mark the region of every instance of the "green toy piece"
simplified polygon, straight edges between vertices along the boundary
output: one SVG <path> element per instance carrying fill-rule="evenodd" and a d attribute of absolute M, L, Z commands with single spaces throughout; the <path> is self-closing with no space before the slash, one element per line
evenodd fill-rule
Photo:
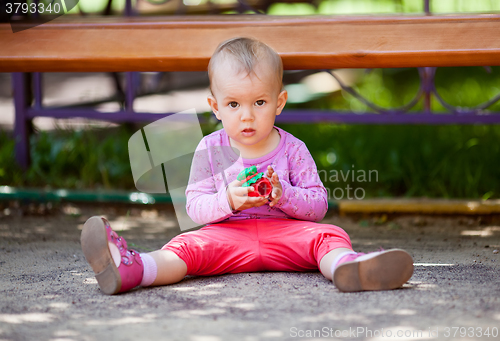
<path fill-rule="evenodd" d="M 246 168 L 239 173 L 237 177 L 237 180 L 241 181 L 246 180 L 246 182 L 242 184 L 242 187 L 248 187 L 255 183 L 264 176 L 264 172 L 257 173 L 257 168 L 256 166 L 252 166 L 247 168 Z"/>
<path fill-rule="evenodd" d="M 263 172 L 257 173 L 257 166 L 253 166 L 246 168 L 239 173 L 236 180 L 243 181 L 242 187 L 247 187 L 251 186 L 254 187 L 254 190 L 248 193 L 248 196 L 253 197 L 263 197 L 268 198 L 271 192 L 273 187 L 269 179 L 265 177 Z"/>

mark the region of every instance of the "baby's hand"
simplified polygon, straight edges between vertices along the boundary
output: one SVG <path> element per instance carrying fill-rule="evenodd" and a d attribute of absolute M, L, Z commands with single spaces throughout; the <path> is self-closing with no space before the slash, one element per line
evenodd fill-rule
<path fill-rule="evenodd" d="M 229 202 L 232 210 L 243 210 L 254 207 L 259 207 L 267 203 L 267 199 L 262 197 L 249 197 L 248 193 L 254 190 L 253 186 L 246 187 L 242 187 L 243 181 L 235 180 L 228 185 L 226 193 Z"/>
<path fill-rule="evenodd" d="M 269 165 L 268 166 L 266 175 L 270 178 L 271 178 L 271 184 L 273 185 L 273 189 L 270 195 L 270 201 L 269 206 L 273 206 L 278 202 L 281 197 L 283 193 L 283 189 L 281 184 L 279 180 L 278 174 L 274 172 L 273 168 Z"/>

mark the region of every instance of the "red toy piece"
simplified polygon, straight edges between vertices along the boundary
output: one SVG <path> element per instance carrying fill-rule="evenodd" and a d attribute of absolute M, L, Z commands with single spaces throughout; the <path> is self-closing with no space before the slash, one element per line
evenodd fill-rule
<path fill-rule="evenodd" d="M 241 181 L 245 181 L 242 185 L 242 187 L 247 187 L 251 186 L 254 187 L 254 191 L 249 192 L 247 196 L 254 197 L 268 197 L 272 190 L 272 185 L 269 179 L 265 177 L 263 172 L 257 174 L 257 170 L 256 166 L 251 166 L 243 170 L 238 174 L 237 179 Z"/>

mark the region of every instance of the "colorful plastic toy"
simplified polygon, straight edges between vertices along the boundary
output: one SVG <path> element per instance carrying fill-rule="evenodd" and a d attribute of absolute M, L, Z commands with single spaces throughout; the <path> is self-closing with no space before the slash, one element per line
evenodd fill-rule
<path fill-rule="evenodd" d="M 250 167 L 246 168 L 239 173 L 236 179 L 240 181 L 245 181 L 242 185 L 242 187 L 247 187 L 251 186 L 254 187 L 254 191 L 249 192 L 247 196 L 254 197 L 268 197 L 272 190 L 272 185 L 269 179 L 265 177 L 263 172 L 257 173 L 257 169 L 255 165 Z"/>

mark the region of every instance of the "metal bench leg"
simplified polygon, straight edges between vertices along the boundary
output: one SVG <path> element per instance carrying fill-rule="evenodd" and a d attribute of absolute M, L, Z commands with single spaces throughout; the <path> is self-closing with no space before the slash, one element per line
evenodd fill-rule
<path fill-rule="evenodd" d="M 27 117 L 27 111 L 29 104 L 27 100 L 31 98 L 29 85 L 30 83 L 30 74 L 26 73 L 12 73 L 12 80 L 14 92 L 15 118 L 14 134 L 15 138 L 15 155 L 17 163 L 25 170 L 28 168 L 30 163 L 29 138 L 32 131 L 32 120 Z"/>
<path fill-rule="evenodd" d="M 127 72 L 125 73 L 126 77 L 126 85 L 125 106 L 125 110 L 129 113 L 133 113 L 133 104 L 138 86 L 137 82 L 139 74 L 136 72 Z"/>

